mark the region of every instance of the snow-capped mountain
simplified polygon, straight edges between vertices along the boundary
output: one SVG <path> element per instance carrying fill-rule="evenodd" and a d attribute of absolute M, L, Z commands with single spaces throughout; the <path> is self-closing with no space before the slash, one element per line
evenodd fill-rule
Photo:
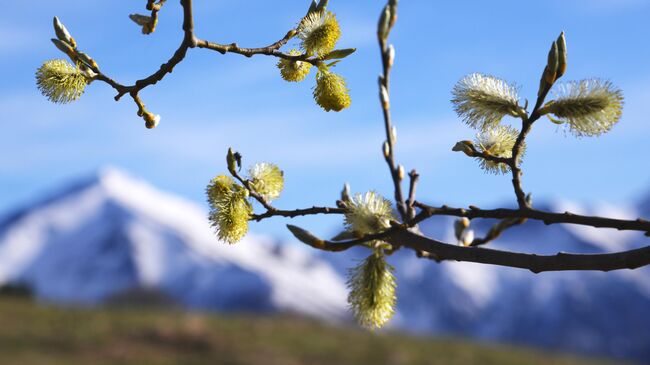
<path fill-rule="evenodd" d="M 115 169 L 104 169 L 95 175 L 28 208 L 20 210 L 0 223 L 0 283 L 19 283 L 29 285 L 40 299 L 69 303 L 93 304 L 136 288 L 157 289 L 181 304 L 191 307 L 220 310 L 287 311 L 330 319 L 346 317 L 346 288 L 339 275 L 327 264 L 300 247 L 278 244 L 266 237 L 250 235 L 236 246 L 229 246 L 217 241 L 206 219 L 206 212 L 196 205 L 157 190 L 143 182 Z"/>
<path fill-rule="evenodd" d="M 279 244 L 267 237 L 250 235 L 234 247 L 217 242 L 201 207 L 157 190 L 146 183 L 114 169 L 106 169 L 41 201 L 0 220 L 0 284 L 19 283 L 29 285 L 40 299 L 65 303 L 89 304 L 100 303 L 137 288 L 154 289 L 188 307 L 223 311 L 294 312 L 333 321 L 349 318 L 346 302 L 345 273 L 368 252 L 359 249 L 333 254 L 310 251 L 297 244 Z M 532 273 L 522 270 L 467 263 L 448 262 L 438 263 L 418 258 L 409 250 L 400 250 L 389 258 L 398 278 L 398 312 L 390 326 L 416 332 L 464 336 L 594 354 L 600 354 L 644 361 L 650 357 L 650 268 L 606 273 L 594 272 Z M 595 229 L 571 225 L 550 225 L 532 221 L 511 229 L 490 247 L 549 255 L 560 251 L 591 253 L 616 251 L 647 245 L 650 239 L 639 234 Z M 596 206 L 588 208 L 564 202 L 536 206 L 544 210 L 636 218 L 637 210 Z M 438 217 L 425 222 L 421 228 L 426 234 L 453 243 L 452 218 Z M 489 229 L 490 221 L 477 222 L 475 229 L 479 235 Z"/>

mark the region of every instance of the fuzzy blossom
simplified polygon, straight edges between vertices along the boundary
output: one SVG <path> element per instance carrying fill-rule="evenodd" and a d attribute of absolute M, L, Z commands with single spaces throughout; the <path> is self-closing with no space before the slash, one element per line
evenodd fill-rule
<path fill-rule="evenodd" d="M 393 269 L 386 261 L 385 257 L 381 251 L 376 251 L 367 258 L 356 267 L 350 270 L 347 285 L 350 291 L 348 298 L 348 302 L 353 313 L 359 324 L 369 329 L 376 329 L 380 328 L 391 319 L 395 311 L 396 297 L 395 293 L 396 283 L 393 273 Z"/>
<path fill-rule="evenodd" d="M 373 191 L 369 191 L 364 194 L 357 194 L 345 203 L 347 208 L 345 215 L 345 220 L 349 231 L 359 234 L 373 234 L 382 232 L 390 227 L 390 221 L 395 218 L 392 210 L 390 201 Z"/>
<path fill-rule="evenodd" d="M 79 68 L 62 59 L 48 60 L 37 70 L 36 75 L 37 85 L 42 94 L 55 103 L 68 103 L 79 99 L 83 93 L 88 81 L 87 77 L 81 72 Z"/>
<path fill-rule="evenodd" d="M 311 12 L 300 22 L 298 30 L 298 36 L 302 41 L 302 48 L 310 54 L 315 54 L 319 56 L 324 56 L 331 52 L 334 48 L 341 35 L 340 26 L 334 14 L 328 11 L 323 10 Z"/>
<path fill-rule="evenodd" d="M 248 191 L 234 182 L 229 176 L 222 175 L 213 179 L 208 186 L 206 190 L 207 197 L 211 208 L 209 215 L 209 219 L 216 232 L 219 239 L 228 243 L 233 244 L 239 241 L 245 236 L 248 231 L 248 221 L 252 213 L 252 208 L 250 204 L 247 200 L 248 195 Z"/>
<path fill-rule="evenodd" d="M 483 131 L 477 135 L 475 143 L 480 151 L 495 157 L 508 158 L 512 158 L 512 151 L 519 134 L 518 130 L 509 126 L 499 125 L 494 128 Z M 497 174 L 502 173 L 507 173 L 510 167 L 504 163 L 499 163 L 478 157 L 481 166 L 485 171 Z M 525 144 L 522 144 L 522 155 L 525 150 Z"/>
<path fill-rule="evenodd" d="M 578 136 L 597 136 L 610 130 L 620 119 L 622 114 L 623 98 L 622 91 L 614 86 L 609 82 L 597 79 L 589 79 L 576 82 L 572 82 L 561 85 L 559 89 L 559 97 L 547 105 L 545 109 L 567 123 L 572 133 Z"/>
<path fill-rule="evenodd" d="M 319 70 L 316 79 L 316 85 L 313 91 L 313 95 L 315 100 L 325 111 L 329 111 L 333 110 L 338 112 L 350 106 L 351 102 L 348 89 L 345 80 L 340 76 L 327 70 Z"/>
<path fill-rule="evenodd" d="M 291 82 L 299 82 L 304 80 L 311 70 L 312 64 L 308 62 L 302 61 L 295 61 L 287 59 L 280 59 L 277 64 L 277 66 L 280 70 L 281 75 L 284 80 Z M 288 53 L 293 56 L 298 56 L 302 54 L 294 49 Z"/>
<path fill-rule="evenodd" d="M 284 187 L 284 179 L 283 172 L 276 165 L 269 163 L 257 163 L 249 169 L 249 173 L 251 182 L 251 186 L 253 190 L 263 196 L 268 201 L 273 200 L 278 198 Z"/>
<path fill-rule="evenodd" d="M 453 96 L 452 102 L 456 112 L 469 126 L 483 130 L 497 125 L 505 115 L 517 116 L 519 112 L 520 108 L 518 104 L 518 96 L 516 87 L 503 80 L 490 76 L 477 73 L 473 73 L 460 80 L 455 86 L 452 92 Z"/>

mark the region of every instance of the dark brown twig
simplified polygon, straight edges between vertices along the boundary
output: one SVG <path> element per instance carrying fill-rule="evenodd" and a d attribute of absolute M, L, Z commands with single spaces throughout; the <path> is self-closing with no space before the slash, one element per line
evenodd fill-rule
<path fill-rule="evenodd" d="M 409 220 L 414 219 L 416 214 L 415 207 L 417 184 L 419 180 L 419 175 L 414 168 L 409 174 L 410 181 L 409 190 L 409 197 L 407 201 L 407 211 Z"/>
<path fill-rule="evenodd" d="M 432 216 L 447 216 L 466 217 L 470 219 L 477 218 L 510 219 L 508 218 L 523 218 L 541 221 L 548 225 L 562 223 L 589 226 L 599 228 L 611 228 L 619 230 L 625 230 L 645 232 L 646 234 L 650 234 L 650 221 L 642 219 L 628 220 L 608 218 L 575 214 L 570 212 L 558 213 L 547 212 L 530 208 L 518 209 L 503 209 L 505 208 L 485 210 L 471 205 L 469 209 L 459 208 L 453 208 L 446 206 L 434 207 L 416 201 L 415 206 L 422 210 L 411 223 L 419 223 Z"/>
<path fill-rule="evenodd" d="M 273 217 L 280 217 L 293 218 L 301 216 L 315 215 L 324 214 L 344 214 L 345 210 L 341 208 L 325 207 L 317 207 L 315 206 L 310 208 L 290 210 L 281 210 L 273 207 L 273 210 L 268 210 L 264 213 L 260 214 L 256 214 L 251 217 L 251 220 L 258 221 Z"/>
<path fill-rule="evenodd" d="M 608 271 L 623 269 L 635 269 L 650 264 L 650 246 L 638 249 L 615 253 L 601 254 L 580 254 L 560 253 L 548 256 L 510 252 L 476 247 L 464 247 L 447 244 L 417 234 L 406 230 L 399 230 L 384 239 L 390 243 L 396 243 L 414 250 L 427 257 L 437 261 L 449 260 L 471 262 L 526 269 L 534 273 L 549 271 L 588 270 Z"/>

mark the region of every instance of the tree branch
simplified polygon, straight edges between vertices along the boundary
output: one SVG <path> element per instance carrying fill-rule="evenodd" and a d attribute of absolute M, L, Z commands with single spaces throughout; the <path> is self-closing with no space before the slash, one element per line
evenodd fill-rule
<path fill-rule="evenodd" d="M 489 264 L 516 268 L 527 269 L 534 273 L 550 271 L 587 270 L 607 271 L 623 269 L 635 269 L 650 264 L 650 246 L 638 249 L 615 253 L 603 254 L 581 254 L 559 253 L 555 255 L 548 256 L 509 252 L 477 247 L 463 247 L 448 244 L 428 238 L 406 230 L 399 230 L 384 239 L 390 243 L 398 243 L 405 247 L 428 254 L 426 256 L 436 261 L 451 260 Z"/>
<path fill-rule="evenodd" d="M 290 210 L 282 210 L 274 208 L 272 210 L 268 210 L 264 213 L 260 214 L 254 214 L 251 218 L 251 220 L 258 221 L 269 218 L 274 217 L 280 217 L 293 218 L 301 216 L 324 214 L 344 214 L 345 210 L 341 208 L 325 207 L 317 207 L 315 206 L 310 208 Z"/>
<path fill-rule="evenodd" d="M 380 98 L 384 121 L 387 148 L 384 148 L 384 156 L 389 168 L 394 187 L 394 193 L 397 209 L 400 215 L 404 221 L 408 220 L 408 215 L 401 184 L 403 176 L 400 176 L 400 167 L 396 164 L 394 154 L 395 143 L 396 143 L 391 117 L 389 96 L 390 76 L 394 59 L 394 50 L 388 47 L 387 38 L 380 36 L 378 38 L 381 54 L 383 70 L 382 74 L 379 79 Z M 390 24 L 388 31 L 392 28 L 392 24 Z M 396 11 L 396 3 L 393 10 Z M 380 21 L 380 27 L 382 26 Z"/>
<path fill-rule="evenodd" d="M 155 84 L 163 79 L 167 74 L 172 72 L 175 66 L 182 62 L 186 56 L 188 50 L 195 47 L 214 50 L 224 54 L 229 52 L 239 54 L 250 57 L 256 54 L 267 55 L 285 59 L 305 61 L 315 65 L 321 64 L 322 60 L 316 57 L 310 57 L 307 55 L 300 55 L 296 56 L 278 51 L 283 46 L 292 38 L 296 35 L 297 29 L 292 29 L 280 40 L 266 47 L 256 48 L 244 48 L 240 47 L 235 43 L 224 45 L 203 40 L 197 38 L 194 32 L 193 7 L 192 0 L 179 0 L 183 9 L 183 27 L 184 37 L 182 42 L 172 56 L 166 63 L 162 64 L 158 70 L 149 76 L 145 78 L 137 80 L 133 85 L 125 85 L 118 82 L 106 75 L 102 73 L 99 69 L 90 67 L 97 74 L 93 79 L 104 82 L 115 89 L 118 94 L 113 98 L 118 102 L 124 95 L 128 94 L 137 96 L 140 91 L 147 87 Z M 152 11 L 152 17 L 156 15 L 164 3 L 164 1 L 155 2 L 155 1 L 148 0 L 146 8 Z M 137 105 L 140 109 L 141 104 Z"/>
<path fill-rule="evenodd" d="M 443 215 L 447 216 L 466 217 L 470 219 L 477 218 L 491 218 L 496 219 L 523 218 L 541 221 L 548 225 L 562 223 L 589 226 L 599 228 L 611 228 L 619 230 L 624 230 L 645 232 L 646 235 L 650 236 L 650 221 L 642 219 L 630 220 L 617 219 L 594 216 L 588 216 L 576 214 L 570 212 L 558 213 L 553 213 L 530 208 L 518 209 L 497 209 L 485 210 L 471 205 L 469 209 L 459 208 L 452 208 L 447 206 L 433 207 L 416 201 L 415 205 L 422 210 L 412 222 L 416 224 L 421 222 L 430 217 Z"/>
<path fill-rule="evenodd" d="M 536 119 L 524 117 L 522 120 L 522 128 L 513 147 L 512 154 L 512 158 L 509 164 L 512 174 L 512 181 L 513 187 L 520 209 L 526 208 L 530 208 L 530 206 L 526 199 L 526 194 L 523 189 L 521 179 L 523 174 L 520 166 L 523 153 L 523 146 L 526 138 L 532 126 Z"/>
<path fill-rule="evenodd" d="M 239 54 L 247 57 L 251 57 L 255 55 L 266 55 L 296 61 L 301 61 L 308 62 L 314 65 L 321 64 L 322 60 L 316 57 L 310 57 L 306 54 L 300 55 L 292 55 L 278 50 L 297 34 L 297 29 L 292 29 L 280 40 L 266 47 L 252 48 L 246 48 L 240 47 L 237 43 L 223 44 L 216 43 L 201 39 L 197 40 L 197 47 L 216 51 L 222 54 L 231 53 Z"/>

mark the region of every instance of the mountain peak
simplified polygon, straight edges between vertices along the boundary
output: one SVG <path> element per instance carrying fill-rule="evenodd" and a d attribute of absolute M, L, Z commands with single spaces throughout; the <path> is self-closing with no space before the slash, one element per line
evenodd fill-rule
<path fill-rule="evenodd" d="M 136 177 L 125 170 L 111 165 L 107 165 L 99 168 L 94 172 L 94 178 L 96 182 L 103 185 L 110 186 L 113 184 L 117 184 L 122 185 L 126 184 L 139 183 L 143 181 L 140 178 Z"/>
<path fill-rule="evenodd" d="M 345 314 L 345 284 L 329 265 L 312 255 L 290 249 L 277 250 L 272 239 L 249 234 L 236 249 L 218 242 L 201 206 L 164 192 L 118 168 L 105 167 L 73 183 L 26 209 L 0 227 L 0 284 L 16 282 L 29 285 L 40 298 L 53 301 L 93 303 L 104 300 L 123 291 L 141 287 L 159 289 L 187 306 L 206 308 L 293 311 L 323 318 L 343 318 Z"/>

